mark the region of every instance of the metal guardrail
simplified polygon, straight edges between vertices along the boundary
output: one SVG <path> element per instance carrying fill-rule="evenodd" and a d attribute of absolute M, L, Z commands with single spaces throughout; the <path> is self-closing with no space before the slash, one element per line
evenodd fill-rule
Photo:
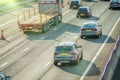
<path fill-rule="evenodd" d="M 110 80 L 112 77 L 113 76 L 106 74 L 111 72 L 108 72 L 111 70 L 107 69 L 110 67 L 108 66 L 114 65 L 112 66 L 116 66 L 111 63 L 113 59 L 114 59 L 119 47 L 120 47 L 120 36 L 119 36 L 117 41 L 116 41 L 115 45 L 113 49 L 107 62 L 104 68 L 104 70 L 100 78 L 100 80 L 109 80 L 105 78 L 111 77 L 108 79 Z M 111 74 L 113 75 L 112 72 Z M 117 65 L 117 62 L 116 63 Z M 111 68 L 112 68 L 112 67 L 111 66 Z M 114 72 L 114 71 L 113 70 L 113 72 Z"/>

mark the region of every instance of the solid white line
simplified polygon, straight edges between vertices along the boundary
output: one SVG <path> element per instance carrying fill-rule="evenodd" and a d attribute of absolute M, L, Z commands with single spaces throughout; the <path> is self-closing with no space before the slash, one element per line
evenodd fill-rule
<path fill-rule="evenodd" d="M 24 52 L 28 50 L 30 48 L 26 48 L 22 51 Z"/>
<path fill-rule="evenodd" d="M 106 39 L 96 54 L 89 65 L 88 66 L 86 70 L 83 74 L 81 78 L 80 79 L 80 80 L 84 80 L 84 79 L 86 75 L 90 69 L 92 65 L 95 61 L 99 55 L 101 51 L 107 42 L 115 28 L 116 28 L 116 26 L 120 20 L 120 16 L 119 18 L 113 27 L 111 31 Z"/>
<path fill-rule="evenodd" d="M 51 62 L 50 61 L 45 65 L 48 66 Z"/>
<path fill-rule="evenodd" d="M 1 68 L 8 64 L 9 63 L 4 63 L 4 64 L 0 66 Z"/>
<path fill-rule="evenodd" d="M 9 37 L 9 38 L 6 39 L 8 40 L 13 39 L 11 38 L 13 37 Z"/>

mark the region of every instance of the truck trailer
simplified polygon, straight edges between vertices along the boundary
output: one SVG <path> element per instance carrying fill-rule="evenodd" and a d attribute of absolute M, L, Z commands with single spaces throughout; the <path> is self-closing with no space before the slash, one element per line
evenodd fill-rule
<path fill-rule="evenodd" d="M 28 31 L 37 32 L 43 32 L 41 33 L 47 32 L 50 28 L 52 26 L 56 26 L 57 24 L 62 22 L 62 10 L 63 0 L 40 0 L 38 3 L 38 14 L 37 12 L 34 16 L 30 16 L 29 14 L 29 18 L 25 18 L 21 20 L 20 16 L 19 18 L 18 16 L 18 25 L 21 31 L 22 30 L 24 32 L 30 32 Z M 24 14 L 24 18 L 25 16 L 25 12 L 23 12 Z M 35 9 L 34 12 L 35 14 Z"/>

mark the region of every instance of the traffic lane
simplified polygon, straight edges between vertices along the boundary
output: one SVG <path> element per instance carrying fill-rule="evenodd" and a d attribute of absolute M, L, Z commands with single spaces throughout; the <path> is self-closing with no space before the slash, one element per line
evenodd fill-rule
<path fill-rule="evenodd" d="M 66 65 L 62 66 L 64 65 L 60 66 L 58 66 L 59 68 L 67 72 L 78 75 L 82 75 L 90 62 L 91 61 L 86 60 L 82 60 L 81 62 L 80 60 L 80 65 Z M 96 72 L 90 75 L 99 75 L 100 71 L 99 70 L 96 66 L 97 65 L 93 64 L 94 69 L 95 71 L 93 72 Z M 51 77 L 51 79 L 52 79 L 56 78 L 56 77 L 53 73 L 54 77 Z M 69 27 L 68 31 L 69 30 L 73 30 L 74 29 Z M 57 76 L 57 80 L 58 79 L 60 79 L 62 78 Z M 45 77 L 49 77 L 50 76 L 46 74 Z M 61 38 L 64 38 L 63 41 L 67 36 Z M 64 29 L 66 30 L 67 25 Z M 53 72 L 50 72 L 51 75 Z M 71 21 L 71 22 L 75 23 L 72 21 Z M 75 24 L 74 27 L 75 29 Z M 80 66 L 83 65 L 85 66 Z M 75 20 L 74 18 L 73 20 Z M 67 40 L 69 40 L 68 38 Z M 68 24 L 68 26 L 69 26 L 69 25 Z M 73 25 L 72 24 L 72 26 L 73 26 Z M 77 31 L 76 30 L 76 32 L 77 32 Z M 78 34 L 77 33 L 77 35 L 78 35 Z M 72 39 L 72 36 L 71 37 Z M 49 72 L 48 71 L 48 73 L 49 73 Z M 59 74 L 59 73 L 58 72 L 58 74 Z"/>
<path fill-rule="evenodd" d="M 59 67 L 54 66 L 42 77 L 38 79 L 41 80 L 78 80 L 79 78 L 79 76 L 77 75 L 71 74 L 60 69 L 57 68 Z"/>
<path fill-rule="evenodd" d="M 54 42 L 56 43 L 54 44 L 50 47 L 44 52 L 42 52 L 44 53 L 39 56 L 27 66 L 23 69 L 17 74 L 13 77 L 13 80 L 37 80 L 45 74 L 49 69 L 50 68 L 53 66 L 53 58 L 52 54 L 53 56 L 53 51 L 56 44 L 58 44 L 58 42 Z"/>
<path fill-rule="evenodd" d="M 9 66 L 5 69 L 4 68 L 3 72 L 9 75 L 13 78 L 14 77 L 25 68 L 31 64 L 33 62 L 42 54 L 48 49 L 50 49 L 48 48 L 52 46 L 51 45 L 55 44 L 53 43 L 50 45 L 46 46 L 46 48 L 44 49 L 39 46 L 39 45 L 34 49 L 30 52 L 26 54 L 27 55 L 20 57 L 22 58 L 18 58 L 20 59 L 18 60 Z M 32 70 L 34 70 L 33 68 Z M 47 54 L 46 53 L 46 55 L 47 55 Z M 44 59 L 43 58 L 43 60 L 44 60 Z M 41 61 L 42 61 L 42 60 L 41 59 Z"/>
<path fill-rule="evenodd" d="M 7 52 L 11 51 L 13 49 L 17 46 L 24 42 L 25 40 L 26 42 L 26 38 L 20 37 L 20 38 L 15 40 L 10 43 L 8 42 L 10 44 L 4 45 L 6 46 L 1 46 L 0 51 L 0 57 L 5 56 L 3 55 L 7 54 Z"/>
<path fill-rule="evenodd" d="M 114 41 L 114 43 L 110 43 L 108 42 L 112 40 L 109 38 L 107 42 L 109 43 L 106 43 L 102 50 L 101 50 L 100 54 L 95 61 L 94 64 L 96 64 L 100 71 L 102 73 L 104 69 L 104 67 L 109 58 L 111 52 L 114 47 L 115 43 Z M 119 33 L 120 29 L 120 26 L 119 28 L 120 22 L 120 18 L 117 24 L 118 25 L 113 24 L 113 27 L 115 27 L 113 30 L 113 32 L 109 32 L 112 34 L 110 36 L 116 41 L 117 40 L 119 35 L 120 35 L 120 31 Z M 100 78 L 101 74 L 97 77 L 98 76 L 91 76 L 93 77 L 88 76 L 84 79 L 86 80 L 100 79 L 98 78 Z M 112 19 L 114 18 L 108 17 L 107 21 L 108 20 Z M 108 24 L 107 24 L 105 25 L 110 25 Z M 119 16 L 118 17 L 119 19 Z M 116 20 L 116 22 L 117 22 L 117 21 Z"/>
<path fill-rule="evenodd" d="M 98 39 L 91 38 L 93 39 L 86 39 L 88 40 L 84 39 L 80 39 L 78 42 L 78 44 L 79 44 L 83 45 L 84 57 L 84 58 L 80 63 L 79 67 L 77 66 L 70 66 L 69 68 L 69 65 L 58 67 L 61 69 L 68 72 L 82 76 L 82 75 L 91 61 L 96 53 L 99 49 L 101 45 L 103 42 L 102 42 L 98 44 L 97 42 L 102 40 L 103 41 L 106 39 L 102 39 L 102 37 Z M 98 66 L 97 68 L 97 65 L 93 63 L 92 66 L 92 70 L 91 68 L 92 72 L 87 74 L 87 76 L 96 76 L 100 75 L 100 71 Z M 105 14 L 103 14 L 100 18 L 104 17 L 104 15 L 108 14 L 108 11 L 106 11 Z M 116 15 L 118 16 L 114 18 L 114 15 L 112 19 L 116 20 L 119 15 Z M 115 23 L 113 22 L 109 25 L 113 25 Z M 116 14 L 119 14 L 117 11 Z M 112 41 L 113 44 L 115 41 Z M 109 27 L 110 29 L 112 28 L 110 27 Z M 110 32 L 107 30 L 106 30 L 106 31 Z M 111 14 L 113 15 L 112 12 Z M 88 41 L 91 40 L 93 41 Z"/>
<path fill-rule="evenodd" d="M 42 54 L 54 44 L 56 43 L 53 41 L 46 41 L 48 42 L 44 41 L 40 40 L 42 41 L 38 41 L 40 42 L 36 44 L 36 42 L 34 42 L 34 43 L 33 42 L 29 43 L 29 44 L 30 45 L 25 48 L 24 49 L 24 50 L 21 50 L 24 51 L 25 49 L 26 54 L 25 52 L 24 54 L 26 55 L 22 55 L 22 57 L 19 56 L 23 53 L 21 52 L 20 55 L 18 52 L 18 50 L 16 54 L 19 54 L 19 55 L 16 57 L 18 57 L 20 58 L 18 59 L 17 60 L 13 62 L 3 70 L 2 71 L 7 74 L 11 76 L 12 77 L 14 77 L 16 75 L 22 70 L 30 64 Z M 28 52 L 28 47 L 32 46 L 35 46 L 31 44 L 33 43 L 33 44 L 35 44 L 36 45 L 34 49 L 32 49 L 29 51 Z M 15 58 L 16 56 L 15 54 L 14 56 Z"/>
<path fill-rule="evenodd" d="M 1 67 L 0 65 L 0 70 L 4 70 L 5 69 L 9 66 L 11 65 L 18 60 L 20 59 L 18 58 L 22 58 L 20 57 L 24 56 L 36 47 L 36 44 L 34 43 L 28 42 L 30 41 L 26 41 L 21 44 L 19 45 L 21 46 L 16 46 L 15 48 L 8 52 L 7 53 L 7 54 L 1 57 L 0 58 L 0 63 Z"/>

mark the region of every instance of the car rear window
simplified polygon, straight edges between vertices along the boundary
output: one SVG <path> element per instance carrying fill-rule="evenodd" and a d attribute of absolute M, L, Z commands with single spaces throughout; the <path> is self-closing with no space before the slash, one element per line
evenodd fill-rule
<path fill-rule="evenodd" d="M 79 8 L 78 12 L 79 11 L 87 11 L 87 8 Z"/>
<path fill-rule="evenodd" d="M 84 24 L 84 26 L 82 27 L 89 28 L 93 28 L 97 25 L 95 24 Z"/>
<path fill-rule="evenodd" d="M 71 46 L 57 46 L 56 49 L 56 51 L 72 51 L 73 49 L 73 47 Z"/>
<path fill-rule="evenodd" d="M 71 4 L 79 4 L 79 2 L 77 1 L 71 1 Z"/>

